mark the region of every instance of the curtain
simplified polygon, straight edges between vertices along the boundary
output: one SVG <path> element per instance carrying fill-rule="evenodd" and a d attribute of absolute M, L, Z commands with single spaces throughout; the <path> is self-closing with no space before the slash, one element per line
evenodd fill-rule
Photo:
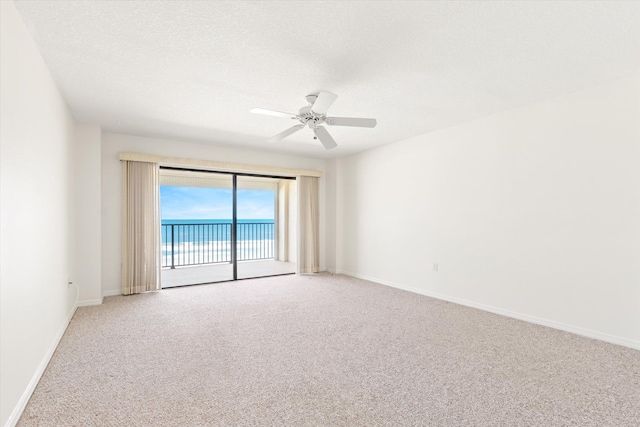
<path fill-rule="evenodd" d="M 313 273 L 319 271 L 319 219 L 318 196 L 318 178 L 305 176 L 297 176 L 298 222 L 298 246 L 297 273 Z"/>
<path fill-rule="evenodd" d="M 122 181 L 123 185 L 122 198 L 122 294 L 127 295 L 160 289 L 161 249 L 159 187 L 159 165 L 155 163 L 128 161 L 122 161 Z"/>

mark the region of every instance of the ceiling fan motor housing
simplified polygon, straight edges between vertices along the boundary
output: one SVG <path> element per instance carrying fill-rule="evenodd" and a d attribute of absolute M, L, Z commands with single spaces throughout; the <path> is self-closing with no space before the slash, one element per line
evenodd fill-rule
<path fill-rule="evenodd" d="M 318 114 L 311 111 L 312 105 L 308 105 L 300 109 L 297 117 L 300 121 L 302 123 L 310 127 L 310 128 L 314 128 L 318 125 L 323 124 L 326 120 L 326 116 Z"/>

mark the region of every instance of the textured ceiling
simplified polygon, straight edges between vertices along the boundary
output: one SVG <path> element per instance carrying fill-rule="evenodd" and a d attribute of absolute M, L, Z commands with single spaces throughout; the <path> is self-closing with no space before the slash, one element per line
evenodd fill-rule
<path fill-rule="evenodd" d="M 497 2 L 272 1 L 266 2 L 204 1 L 16 1 L 16 5 L 77 121 L 101 124 L 108 131 L 251 147 L 318 157 L 343 156 L 580 89 L 630 74 L 640 69 L 640 4 L 636 2 Z M 321 89 L 339 94 L 328 115 L 378 118 L 378 126 L 373 129 L 328 127 L 340 147 L 326 152 L 307 129 L 273 145 L 264 140 L 295 124 L 289 119 L 250 114 L 249 108 L 260 107 L 296 113 L 307 94 Z"/>

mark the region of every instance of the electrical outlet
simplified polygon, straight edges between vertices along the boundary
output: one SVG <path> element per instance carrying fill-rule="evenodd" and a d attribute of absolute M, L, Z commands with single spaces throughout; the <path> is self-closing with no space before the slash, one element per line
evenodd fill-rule
<path fill-rule="evenodd" d="M 434 272 L 438 272 L 439 266 L 437 262 L 435 263 L 433 263 L 433 270 Z"/>

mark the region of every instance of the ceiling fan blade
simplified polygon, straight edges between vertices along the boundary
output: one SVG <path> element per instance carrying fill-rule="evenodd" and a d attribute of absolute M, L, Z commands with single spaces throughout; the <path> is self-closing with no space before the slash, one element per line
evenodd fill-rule
<path fill-rule="evenodd" d="M 375 127 L 377 123 L 376 119 L 366 118 L 360 118 L 338 117 L 329 117 L 325 120 L 328 125 L 339 126 L 365 127 L 371 128 Z"/>
<path fill-rule="evenodd" d="M 333 149 L 333 148 L 337 147 L 337 143 L 335 141 L 324 127 L 319 126 L 314 129 L 314 132 L 316 136 L 327 150 Z"/>
<path fill-rule="evenodd" d="M 252 113 L 261 114 L 279 117 L 292 118 L 296 118 L 296 114 L 289 113 L 272 110 L 265 109 L 261 108 L 253 108 L 249 111 Z"/>
<path fill-rule="evenodd" d="M 301 124 L 300 125 L 296 125 L 272 137 L 267 140 L 269 142 L 277 142 L 296 132 L 300 130 L 305 126 Z"/>
<path fill-rule="evenodd" d="M 319 92 L 319 93 L 311 109 L 316 114 L 326 115 L 328 108 L 334 103 L 338 96 L 330 92 Z"/>

